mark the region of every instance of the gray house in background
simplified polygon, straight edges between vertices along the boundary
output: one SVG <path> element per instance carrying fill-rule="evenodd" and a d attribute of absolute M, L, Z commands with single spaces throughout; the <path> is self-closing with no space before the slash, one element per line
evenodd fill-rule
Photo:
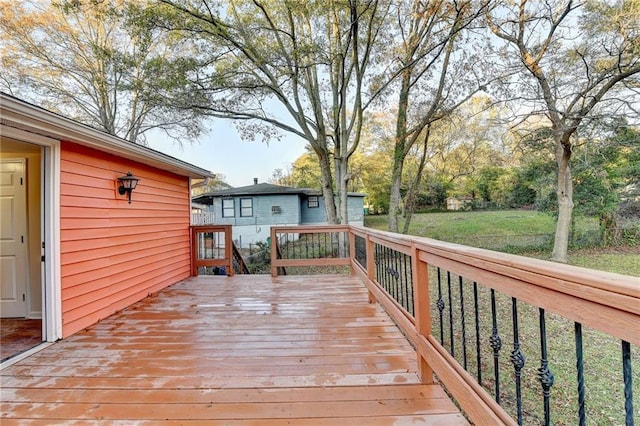
<path fill-rule="evenodd" d="M 270 234 L 270 226 L 275 225 L 314 225 L 327 224 L 324 199 L 320 190 L 288 187 L 264 183 L 258 183 L 255 178 L 253 185 L 216 191 L 202 194 L 192 198 L 193 204 L 200 206 L 200 213 L 204 215 L 213 215 L 213 224 L 220 225 L 233 225 L 233 239 L 239 247 L 246 247 L 257 242 L 266 241 Z M 348 213 L 349 223 L 363 225 L 364 221 L 364 200 L 365 194 L 357 193 L 348 193 Z"/>

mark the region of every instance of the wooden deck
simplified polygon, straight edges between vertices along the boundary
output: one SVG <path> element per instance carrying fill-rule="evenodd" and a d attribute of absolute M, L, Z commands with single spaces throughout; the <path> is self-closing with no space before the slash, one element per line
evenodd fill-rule
<path fill-rule="evenodd" d="M 232 277 L 201 276 L 174 285 L 63 341 L 59 342 L 0 372 L 2 424 L 118 423 L 122 424 L 170 422 L 176 424 L 303 424 L 337 425 L 416 424 L 449 425 L 468 424 L 439 385 L 421 385 L 416 372 L 416 353 L 378 304 L 367 304 L 367 290 L 357 278 L 340 276 L 282 277 L 236 275 Z"/>

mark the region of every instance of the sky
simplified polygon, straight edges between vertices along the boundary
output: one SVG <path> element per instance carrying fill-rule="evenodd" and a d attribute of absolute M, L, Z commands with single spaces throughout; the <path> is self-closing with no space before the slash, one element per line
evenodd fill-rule
<path fill-rule="evenodd" d="M 268 143 L 263 142 L 243 141 L 230 120 L 219 119 L 208 124 L 210 130 L 192 143 L 185 142 L 182 147 L 164 137 L 149 136 L 149 147 L 214 173 L 224 175 L 224 181 L 234 187 L 244 186 L 253 184 L 253 178 L 258 178 L 258 182 L 267 182 L 274 170 L 279 168 L 285 170 L 305 151 L 305 141 L 293 135 L 283 134 L 282 140 L 273 140 Z"/>

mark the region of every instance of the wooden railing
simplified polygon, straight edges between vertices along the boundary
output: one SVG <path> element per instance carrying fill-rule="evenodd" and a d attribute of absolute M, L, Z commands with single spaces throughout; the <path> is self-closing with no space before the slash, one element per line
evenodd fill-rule
<path fill-rule="evenodd" d="M 205 212 L 201 213 L 192 213 L 191 224 L 194 226 L 211 225 L 215 223 L 215 216 L 213 212 Z"/>
<path fill-rule="evenodd" d="M 271 270 L 272 276 L 278 276 L 278 269 L 289 267 L 307 267 L 348 266 L 352 264 L 349 255 L 349 226 L 300 226 L 296 227 L 284 226 L 271 228 Z"/>
<path fill-rule="evenodd" d="M 590 417 L 598 391 L 606 393 L 605 408 L 614 410 L 612 423 L 634 424 L 632 355 L 640 352 L 640 278 L 603 272 L 416 237 L 401 235 L 354 226 L 282 227 L 272 229 L 272 275 L 276 276 L 278 266 L 305 266 L 350 263 L 352 272 L 361 277 L 369 290 L 371 300 L 381 304 L 415 346 L 419 361 L 418 370 L 424 383 L 433 382 L 435 374 L 475 424 L 551 424 L 558 415 L 556 405 L 570 405 L 569 418 L 556 419 L 555 423 L 584 424 Z M 297 254 L 287 259 L 276 258 L 278 237 L 285 234 L 309 236 L 314 233 L 344 233 L 349 241 L 348 250 L 341 250 L 332 258 L 305 258 L 303 244 L 299 245 Z M 613 344 L 616 362 L 600 361 L 606 344 Z M 610 379 L 614 383 L 594 392 L 592 399 L 586 390 L 600 386 L 588 381 Z M 583 344 L 583 327 L 587 335 L 598 333 L 593 343 Z M 637 388 L 638 371 L 636 367 L 635 375 Z M 536 359 L 533 367 L 526 365 Z M 554 398 L 557 389 L 561 395 Z"/>
<path fill-rule="evenodd" d="M 234 275 L 233 256 L 232 225 L 202 225 L 202 226 L 191 226 L 192 262 L 192 276 L 198 276 L 201 267 L 210 268 L 223 268 L 225 274 L 229 276 Z"/>

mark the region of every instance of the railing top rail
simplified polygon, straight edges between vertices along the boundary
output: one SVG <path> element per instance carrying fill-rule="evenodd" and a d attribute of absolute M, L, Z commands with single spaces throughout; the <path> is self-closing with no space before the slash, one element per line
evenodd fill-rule
<path fill-rule="evenodd" d="M 363 235 L 372 235 L 384 240 L 397 244 L 416 246 L 419 250 L 436 253 L 440 256 L 460 262 L 470 264 L 485 261 L 526 271 L 564 281 L 574 282 L 623 295 L 640 298 L 640 277 L 636 277 L 603 271 L 598 271 L 581 267 L 494 251 L 441 241 L 424 237 L 403 235 L 372 229 L 354 225 L 350 225 L 354 232 Z M 519 278 L 527 282 L 527 277 L 523 276 Z"/>
<path fill-rule="evenodd" d="M 276 225 L 271 227 L 277 232 L 307 233 L 320 232 L 329 232 L 333 231 L 338 232 L 343 231 L 341 232 L 349 231 L 350 228 L 349 225 L 344 225 L 336 224 L 334 225 L 308 225 L 294 226 L 296 225 L 278 226 Z"/>
<path fill-rule="evenodd" d="M 224 231 L 232 229 L 232 225 L 217 225 L 205 224 L 203 225 L 190 225 L 191 228 L 200 232 L 205 232 L 210 231 L 208 232 L 217 231 Z"/>

